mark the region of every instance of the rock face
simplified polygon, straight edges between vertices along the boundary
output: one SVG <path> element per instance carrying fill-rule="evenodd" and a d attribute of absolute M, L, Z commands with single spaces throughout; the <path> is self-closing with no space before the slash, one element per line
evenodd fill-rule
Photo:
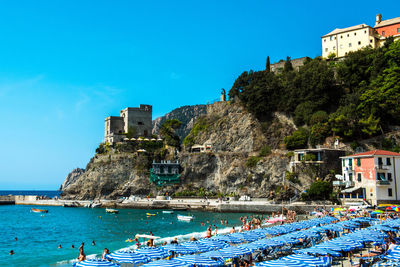
<path fill-rule="evenodd" d="M 156 194 L 167 191 L 171 194 L 175 193 L 204 191 L 211 195 L 224 194 L 249 195 L 255 197 L 266 197 L 281 191 L 280 182 L 290 160 L 284 152 L 278 149 L 283 137 L 296 129 L 285 117 L 277 116 L 267 124 L 263 124 L 258 121 L 238 104 L 227 102 L 220 102 L 206 106 L 183 107 L 179 109 L 179 117 L 172 113 L 154 121 L 154 132 L 166 119 L 175 118 L 183 122 L 185 126 L 181 133 L 183 137 L 189 129 L 193 128 L 188 137 L 193 144 L 212 144 L 212 151 L 205 153 L 189 153 L 188 147 L 177 155 L 182 168 L 181 184 L 160 188 L 149 182 L 149 170 L 154 159 L 159 160 L 164 148 L 150 153 L 140 153 L 113 148 L 108 153 L 95 155 L 86 167 L 86 171 L 65 187 L 63 197 L 69 199 L 87 199 L 104 198 L 115 199 L 122 196 Z M 260 149 L 268 145 L 272 148 L 272 153 L 259 156 Z M 194 125 L 194 117 L 199 117 Z"/>
<path fill-rule="evenodd" d="M 79 168 L 75 168 L 77 169 L 72 170 L 67 176 L 63 184 L 61 185 L 59 190 L 62 191 L 63 191 L 68 188 L 71 184 L 74 184 L 85 171 L 86 170 Z"/>
<path fill-rule="evenodd" d="M 177 135 L 180 137 L 181 141 L 185 138 L 192 128 L 194 123 L 199 116 L 206 114 L 206 105 L 195 105 L 191 106 L 187 105 L 173 110 L 165 115 L 154 120 L 153 121 L 153 128 L 152 133 L 157 134 L 161 126 L 166 120 L 173 119 L 177 119 L 182 122 L 181 128 L 176 131 Z"/>

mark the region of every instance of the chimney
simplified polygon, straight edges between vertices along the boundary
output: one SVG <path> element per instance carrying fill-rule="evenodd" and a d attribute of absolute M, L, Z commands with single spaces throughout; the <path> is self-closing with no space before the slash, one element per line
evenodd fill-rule
<path fill-rule="evenodd" d="M 376 25 L 378 25 L 382 20 L 382 15 L 381 14 L 377 14 L 376 17 Z"/>

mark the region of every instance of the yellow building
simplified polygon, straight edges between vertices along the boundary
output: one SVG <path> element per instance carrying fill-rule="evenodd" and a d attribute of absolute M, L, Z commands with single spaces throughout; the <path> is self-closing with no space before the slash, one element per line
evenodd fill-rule
<path fill-rule="evenodd" d="M 321 37 L 322 39 L 322 58 L 328 58 L 333 55 L 336 58 L 340 58 L 346 56 L 348 52 L 356 51 L 364 47 L 369 46 L 375 48 L 377 45 L 377 40 L 375 32 L 373 28 L 365 24 L 358 25 L 342 29 L 336 29 L 329 33 Z"/>

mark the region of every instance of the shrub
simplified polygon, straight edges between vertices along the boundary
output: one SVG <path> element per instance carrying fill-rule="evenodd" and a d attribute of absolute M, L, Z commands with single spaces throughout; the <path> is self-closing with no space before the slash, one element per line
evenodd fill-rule
<path fill-rule="evenodd" d="M 264 157 L 270 154 L 271 152 L 271 148 L 267 145 L 266 145 L 262 147 L 259 153 L 259 157 Z"/>
<path fill-rule="evenodd" d="M 307 146 L 309 135 L 309 131 L 306 129 L 302 127 L 301 127 L 290 136 L 288 136 L 284 138 L 284 145 L 285 143 L 287 149 L 293 150 L 295 149 L 306 148 Z"/>
<path fill-rule="evenodd" d="M 252 156 L 251 157 L 247 159 L 246 164 L 247 167 L 251 168 L 255 167 L 261 158 L 260 157 Z"/>
<path fill-rule="evenodd" d="M 327 200 L 331 199 L 333 191 L 333 188 L 331 183 L 327 181 L 315 181 L 315 182 L 311 184 L 310 188 L 306 192 L 302 194 L 302 199 L 305 200 Z"/>
<path fill-rule="evenodd" d="M 320 111 L 322 110 L 316 112 L 311 116 L 310 121 L 310 125 L 314 125 L 314 124 L 327 122 L 329 118 L 328 114 L 324 111 Z"/>

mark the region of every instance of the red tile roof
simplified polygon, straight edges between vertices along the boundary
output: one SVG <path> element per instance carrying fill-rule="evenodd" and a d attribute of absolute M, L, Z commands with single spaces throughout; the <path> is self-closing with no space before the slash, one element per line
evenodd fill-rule
<path fill-rule="evenodd" d="M 381 150 L 372 150 L 374 151 L 370 151 L 354 154 L 346 157 L 348 157 L 371 156 L 379 155 L 386 156 L 400 156 L 400 153 L 393 152 L 389 151 Z"/>

